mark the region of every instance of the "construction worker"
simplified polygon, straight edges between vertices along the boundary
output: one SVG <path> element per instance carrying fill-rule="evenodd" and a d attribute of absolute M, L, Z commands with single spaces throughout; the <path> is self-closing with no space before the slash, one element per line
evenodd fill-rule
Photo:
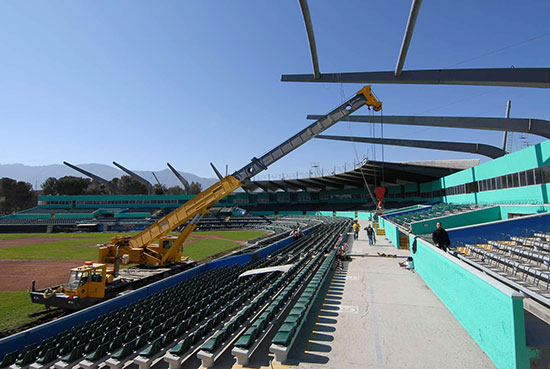
<path fill-rule="evenodd" d="M 373 246 L 375 238 L 375 232 L 370 223 L 365 229 L 367 233 L 367 236 L 369 241 L 369 245 L 372 246 Z"/>
<path fill-rule="evenodd" d="M 436 229 L 432 234 L 432 239 L 434 243 L 434 245 L 443 251 L 446 252 L 448 248 L 449 248 L 451 244 L 450 239 L 447 232 L 446 231 L 442 226 L 441 222 L 437 222 L 436 225 Z"/>
<path fill-rule="evenodd" d="M 358 222 L 356 220 L 353 224 L 354 238 L 354 240 L 357 240 L 359 236 L 360 226 Z"/>

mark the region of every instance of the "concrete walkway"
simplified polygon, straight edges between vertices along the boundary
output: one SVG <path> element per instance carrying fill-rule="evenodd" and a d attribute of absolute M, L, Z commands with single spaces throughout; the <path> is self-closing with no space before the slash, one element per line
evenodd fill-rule
<path fill-rule="evenodd" d="M 308 320 L 310 324 L 302 329 L 290 356 L 292 364 L 300 368 L 408 368 L 436 369 L 445 368 L 496 368 L 492 362 L 417 274 L 398 265 L 410 255 L 408 250 L 397 250 L 382 236 L 377 237 L 377 247 L 368 246 L 365 231 L 361 231 L 360 237 L 351 247 L 352 260 L 344 263 L 334 274 L 326 293 L 319 298 Z M 379 256 L 378 252 L 397 256 L 393 258 Z M 366 222 L 361 222 L 362 229 L 366 226 Z M 350 243 L 354 240 L 350 234 Z"/>

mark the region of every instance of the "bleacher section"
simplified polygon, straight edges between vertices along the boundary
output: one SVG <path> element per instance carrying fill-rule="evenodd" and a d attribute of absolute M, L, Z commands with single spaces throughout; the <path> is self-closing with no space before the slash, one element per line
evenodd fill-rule
<path fill-rule="evenodd" d="M 37 207 L 25 210 L 20 212 L 19 214 L 53 214 L 76 213 L 85 213 L 92 214 L 99 209 L 97 208 L 72 208 L 68 209 L 60 208 L 42 208 Z"/>
<path fill-rule="evenodd" d="M 430 206 L 426 206 L 424 209 L 408 212 L 404 214 L 388 215 L 386 219 L 407 230 L 410 230 L 411 224 L 415 222 L 435 218 L 439 218 L 455 214 L 459 214 L 478 209 L 482 206 L 474 204 L 448 204 L 437 204 Z"/>
<path fill-rule="evenodd" d="M 299 238 L 284 248 L 263 259 L 245 264 L 214 269 L 120 309 L 81 324 L 39 343 L 5 355 L 0 364 L 0 368 L 11 366 L 12 369 L 30 368 L 39 369 L 51 367 L 66 369 L 78 365 L 83 368 L 94 368 L 103 363 L 112 368 L 120 368 L 130 360 L 141 368 L 148 368 L 155 359 L 163 357 L 173 369 L 198 352 L 204 366 L 211 366 L 220 355 L 238 342 L 239 347 L 249 350 L 265 337 L 266 330 L 273 328 L 285 333 L 286 325 L 279 327 L 281 321 L 296 320 L 289 337 L 296 333 L 303 319 L 313 296 L 334 255 L 334 245 L 340 234 L 349 231 L 352 221 L 337 218 L 318 225 L 306 236 Z M 278 272 L 257 274 L 238 278 L 244 272 L 260 268 L 290 265 L 290 270 L 282 275 Z M 292 309 L 290 317 L 285 317 L 288 309 Z M 295 318 L 298 310 L 302 311 L 300 318 Z"/>
<path fill-rule="evenodd" d="M 550 234 L 541 232 L 531 232 L 531 236 L 508 236 L 501 240 L 481 240 L 477 243 L 458 244 L 457 248 L 469 260 L 489 269 L 510 281 L 521 286 L 546 299 L 550 299 Z"/>

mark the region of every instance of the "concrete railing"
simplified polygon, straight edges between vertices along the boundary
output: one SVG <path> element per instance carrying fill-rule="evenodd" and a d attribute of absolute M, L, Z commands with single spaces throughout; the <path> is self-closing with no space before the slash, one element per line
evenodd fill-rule
<path fill-rule="evenodd" d="M 529 369 L 531 360 L 537 353 L 528 348 L 526 343 L 525 320 L 523 306 L 523 295 L 498 281 L 487 276 L 478 270 L 449 254 L 443 252 L 424 240 L 417 238 L 415 252 L 412 254 L 416 271 L 499 369 L 509 368 L 520 369 Z M 410 244 L 413 245 L 414 236 L 410 236 Z"/>

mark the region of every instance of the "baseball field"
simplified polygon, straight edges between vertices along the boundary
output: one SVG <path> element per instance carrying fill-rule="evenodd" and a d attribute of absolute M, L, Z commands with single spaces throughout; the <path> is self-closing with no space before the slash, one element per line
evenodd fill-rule
<path fill-rule="evenodd" d="M 0 234 L 0 337 L 37 319 L 44 307 L 30 302 L 30 298 L 27 291 L 31 289 L 32 279 L 36 281 L 36 288 L 42 288 L 66 282 L 70 269 L 81 265 L 86 261 L 97 261 L 98 247 L 102 244 L 107 243 L 118 233 L 63 233 L 61 234 Z M 242 247 L 250 239 L 262 236 L 266 232 L 242 230 L 244 231 L 218 231 L 193 233 L 184 245 L 184 255 L 197 261 Z"/>

